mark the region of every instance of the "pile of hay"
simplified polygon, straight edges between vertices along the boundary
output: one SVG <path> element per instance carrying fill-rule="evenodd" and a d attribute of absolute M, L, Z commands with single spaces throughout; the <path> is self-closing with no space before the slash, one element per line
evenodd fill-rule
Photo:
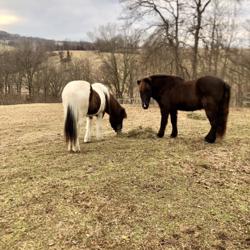
<path fill-rule="evenodd" d="M 152 130 L 153 129 L 149 127 L 143 128 L 140 126 L 136 128 L 131 130 L 126 133 L 123 134 L 124 137 L 130 138 L 147 139 L 155 139 L 156 137 L 156 132 Z"/>

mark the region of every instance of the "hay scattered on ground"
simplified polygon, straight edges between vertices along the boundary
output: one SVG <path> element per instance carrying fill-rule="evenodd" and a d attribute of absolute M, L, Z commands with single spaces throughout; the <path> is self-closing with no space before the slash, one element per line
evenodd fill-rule
<path fill-rule="evenodd" d="M 31 104 L 20 105 L 0 106 L 1 127 L 0 132 L 0 181 L 1 185 L 0 198 L 0 249 L 25 249 L 52 250 L 68 249 L 72 250 L 87 249 L 152 249 L 156 250 L 169 249 L 249 249 L 249 199 L 250 195 L 249 182 L 250 165 L 249 161 L 250 109 L 231 109 L 226 136 L 222 142 L 211 145 L 202 142 L 210 127 L 209 121 L 188 119 L 187 113 L 179 112 L 178 117 L 179 135 L 177 139 L 170 139 L 171 121 L 169 121 L 164 138 L 155 140 L 160 120 L 160 113 L 158 107 L 143 112 L 139 106 L 124 105 L 129 116 L 124 122 L 124 137 L 118 137 L 111 128 L 108 116 L 104 116 L 103 127 L 104 141 L 95 140 L 95 131 L 93 127 L 93 143 L 84 143 L 84 126 L 82 126 L 80 136 L 81 154 L 68 154 L 63 135 L 63 110 L 61 104 Z"/>
<path fill-rule="evenodd" d="M 129 138 L 146 139 L 155 139 L 156 137 L 156 133 L 152 128 L 148 127 L 144 128 L 141 126 L 140 126 L 136 128 L 131 130 L 126 133 L 125 133 L 121 136 Z"/>
<path fill-rule="evenodd" d="M 206 120 L 207 119 L 204 114 L 196 113 L 192 113 L 194 112 L 190 113 L 187 114 L 187 118 L 197 120 Z"/>

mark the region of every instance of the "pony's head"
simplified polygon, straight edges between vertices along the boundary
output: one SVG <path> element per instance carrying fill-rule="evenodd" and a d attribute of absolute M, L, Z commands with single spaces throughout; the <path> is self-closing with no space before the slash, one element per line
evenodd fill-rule
<path fill-rule="evenodd" d="M 108 106 L 107 113 L 109 113 L 109 119 L 111 126 L 114 130 L 116 133 L 120 133 L 122 131 L 123 123 L 123 119 L 128 117 L 125 110 L 120 104 L 114 97 L 112 94 L 109 94 Z"/>
<path fill-rule="evenodd" d="M 139 91 L 142 103 L 142 105 L 143 109 L 147 109 L 149 107 L 150 99 L 152 96 L 152 95 L 151 78 L 144 78 L 140 80 L 137 80 L 137 83 L 139 87 Z"/>
<path fill-rule="evenodd" d="M 125 109 L 123 107 L 119 107 L 119 109 L 115 110 L 110 116 L 109 120 L 112 128 L 113 128 L 115 132 L 119 134 L 120 133 L 121 133 L 123 125 L 123 119 L 128 117 L 127 116 Z"/>

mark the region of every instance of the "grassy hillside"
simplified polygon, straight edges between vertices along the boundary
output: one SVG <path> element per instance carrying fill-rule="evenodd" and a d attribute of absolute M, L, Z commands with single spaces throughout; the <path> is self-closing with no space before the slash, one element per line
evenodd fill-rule
<path fill-rule="evenodd" d="M 0 53 L 6 51 L 14 49 L 14 48 L 8 45 L 4 44 L 1 44 L 0 42 Z"/>
<path fill-rule="evenodd" d="M 118 138 L 111 129 L 106 115 L 104 122 L 104 140 L 83 144 L 83 129 L 81 133 L 81 154 L 67 154 L 62 132 L 63 120 L 62 108 L 60 104 L 38 104 L 33 105 L 0 106 L 1 127 L 0 132 L 1 143 L 0 148 L 0 249 L 148 249 L 249 249 L 250 244 L 249 231 L 249 202 L 250 192 L 249 185 L 250 163 L 249 159 L 250 119 L 250 109 L 233 109 L 230 114 L 227 135 L 224 141 L 212 145 L 204 144 L 203 139 L 209 129 L 208 122 L 201 111 L 187 117 L 186 113 L 179 113 L 179 138 L 169 139 L 170 127 L 163 139 L 155 139 L 155 133 L 159 125 L 159 109 L 152 107 L 144 112 L 140 107 L 126 106 L 128 117 L 125 123 L 124 135 Z"/>
<path fill-rule="evenodd" d="M 83 51 L 71 50 L 70 52 L 72 56 L 72 60 L 74 61 L 81 60 L 89 60 L 89 61 L 91 65 L 94 69 L 98 68 L 101 64 L 102 63 L 101 58 L 97 51 Z M 50 62 L 56 64 L 58 64 L 60 61 L 59 52 L 54 52 L 52 57 L 50 58 Z M 66 51 L 64 51 L 64 55 L 66 58 Z"/>

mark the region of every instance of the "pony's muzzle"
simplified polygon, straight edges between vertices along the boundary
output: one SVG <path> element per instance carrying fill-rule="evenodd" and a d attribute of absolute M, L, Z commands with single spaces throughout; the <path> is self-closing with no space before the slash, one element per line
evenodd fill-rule
<path fill-rule="evenodd" d="M 120 129 L 116 131 L 117 135 L 121 135 L 122 133 L 122 129 Z"/>
<path fill-rule="evenodd" d="M 149 105 L 145 103 L 142 104 L 143 109 L 148 109 Z"/>
<path fill-rule="evenodd" d="M 122 132 L 122 125 L 120 123 L 116 128 L 115 132 L 118 134 L 121 134 Z"/>

